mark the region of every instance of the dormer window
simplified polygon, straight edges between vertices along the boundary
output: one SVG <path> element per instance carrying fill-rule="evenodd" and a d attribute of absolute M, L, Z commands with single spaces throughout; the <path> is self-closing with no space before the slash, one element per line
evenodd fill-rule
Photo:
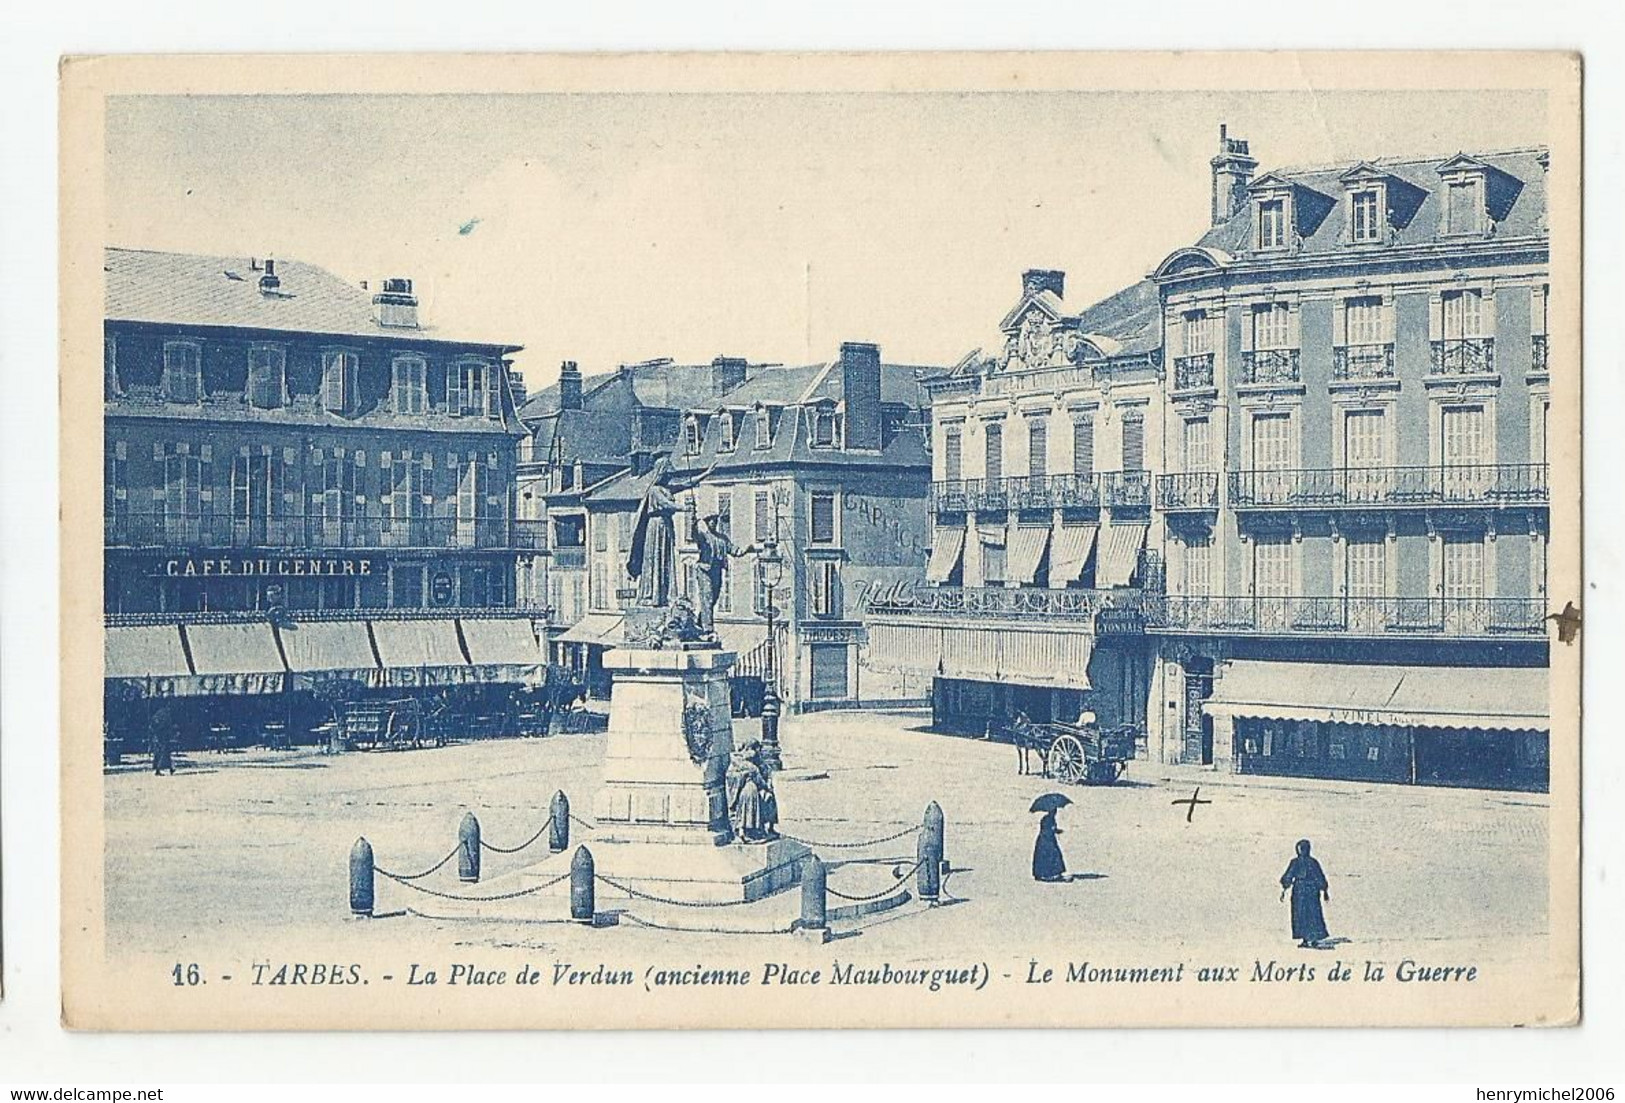
<path fill-rule="evenodd" d="M 201 396 L 201 352 L 198 344 L 187 341 L 169 341 L 164 344 L 163 393 L 167 401 L 181 403 L 198 403 Z"/>
<path fill-rule="evenodd" d="M 1381 242 L 1383 235 L 1380 195 L 1376 188 L 1368 188 L 1355 191 L 1350 195 L 1350 212 L 1351 240 L 1355 243 L 1368 243 Z"/>
<path fill-rule="evenodd" d="M 401 415 L 419 416 L 425 412 L 426 402 L 426 363 L 422 356 L 397 356 L 392 363 L 392 400 L 394 412 Z"/>
<path fill-rule="evenodd" d="M 814 410 L 813 414 L 812 437 L 812 446 L 822 448 L 831 448 L 835 446 L 836 440 L 836 414 L 833 409 L 824 408 Z"/>
<path fill-rule="evenodd" d="M 698 418 L 691 416 L 686 422 L 684 429 L 684 453 L 688 456 L 696 456 L 700 454 L 701 448 L 701 432 Z"/>
<path fill-rule="evenodd" d="M 768 409 L 764 408 L 758 410 L 755 415 L 754 444 L 755 449 L 766 449 L 771 446 L 772 432 L 771 414 Z"/>
<path fill-rule="evenodd" d="M 1287 201 L 1283 198 L 1262 200 L 1258 205 L 1257 214 L 1257 248 L 1261 250 L 1285 248 L 1288 242 L 1287 231 Z"/>
<path fill-rule="evenodd" d="M 733 452 L 737 445 L 737 428 L 734 415 L 730 412 L 724 411 L 720 418 L 720 439 L 719 450 L 723 452 Z"/>
<path fill-rule="evenodd" d="M 248 356 L 248 401 L 253 406 L 264 409 L 278 408 L 284 405 L 286 397 L 285 380 L 286 349 L 279 345 L 257 344 L 250 346 Z"/>
<path fill-rule="evenodd" d="M 322 401 L 324 409 L 329 412 L 342 415 L 350 412 L 354 409 L 358 384 L 358 359 L 355 353 L 342 350 L 328 350 L 323 353 Z"/>
<path fill-rule="evenodd" d="M 449 412 L 455 416 L 488 416 L 491 412 L 488 403 L 494 395 L 489 385 L 489 364 L 480 360 L 466 360 L 452 365 L 448 373 L 448 389 L 447 404 Z"/>
<path fill-rule="evenodd" d="M 1480 180 L 1469 178 L 1447 184 L 1446 219 L 1447 223 L 1445 232 L 1453 234 L 1478 233 L 1482 231 L 1483 205 Z"/>

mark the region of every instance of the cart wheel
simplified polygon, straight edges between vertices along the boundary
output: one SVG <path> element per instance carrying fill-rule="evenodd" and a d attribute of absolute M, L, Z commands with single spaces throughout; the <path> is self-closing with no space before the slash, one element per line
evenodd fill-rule
<path fill-rule="evenodd" d="M 1046 757 L 1046 763 L 1050 774 L 1054 779 L 1067 783 L 1078 783 L 1084 779 L 1087 768 L 1085 752 L 1082 743 L 1073 735 L 1062 735 L 1052 744 Z"/>

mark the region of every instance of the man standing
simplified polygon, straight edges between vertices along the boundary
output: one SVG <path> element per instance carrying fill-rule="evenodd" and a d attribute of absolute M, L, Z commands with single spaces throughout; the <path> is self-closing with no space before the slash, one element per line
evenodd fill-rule
<path fill-rule="evenodd" d="M 697 551 L 696 579 L 698 628 L 702 638 L 715 639 L 714 610 L 725 581 L 728 557 L 743 557 L 757 549 L 753 544 L 742 549 L 734 547 L 727 534 L 721 532 L 717 524 L 720 514 L 712 513 L 696 519 L 693 536 Z"/>
<path fill-rule="evenodd" d="M 166 706 L 160 706 L 153 714 L 150 721 L 150 734 L 154 776 L 166 773 L 173 775 L 175 771 L 173 760 L 173 745 L 174 737 L 172 711 Z"/>

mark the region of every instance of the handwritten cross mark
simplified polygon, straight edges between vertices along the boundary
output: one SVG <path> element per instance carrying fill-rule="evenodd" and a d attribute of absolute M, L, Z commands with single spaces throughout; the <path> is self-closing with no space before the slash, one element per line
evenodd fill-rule
<path fill-rule="evenodd" d="M 1571 602 L 1566 602 L 1562 612 L 1548 614 L 1546 619 L 1556 622 L 1559 642 L 1572 645 L 1582 624 L 1580 610 Z"/>
<path fill-rule="evenodd" d="M 1176 799 L 1170 803 L 1174 805 L 1187 805 L 1187 823 L 1192 823 L 1195 807 L 1199 804 L 1212 804 L 1211 800 L 1199 799 L 1200 785 L 1194 789 L 1191 797 Z"/>

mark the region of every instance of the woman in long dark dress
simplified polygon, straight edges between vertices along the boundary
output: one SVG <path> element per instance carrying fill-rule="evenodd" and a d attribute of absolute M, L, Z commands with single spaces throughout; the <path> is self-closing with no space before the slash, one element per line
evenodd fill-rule
<path fill-rule="evenodd" d="M 1293 937 L 1299 939 L 1299 945 L 1306 948 L 1316 945 L 1328 937 L 1321 900 L 1329 900 L 1328 882 L 1318 861 L 1311 856 L 1311 844 L 1307 839 L 1296 842 L 1296 855 L 1287 868 L 1280 881 L 1283 899 L 1289 887 L 1291 891 L 1291 932 Z"/>
<path fill-rule="evenodd" d="M 1043 813 L 1034 847 L 1032 867 L 1034 879 L 1045 883 L 1065 880 L 1065 863 L 1058 841 L 1058 835 L 1062 833 L 1057 824 L 1057 811 L 1052 809 Z"/>

